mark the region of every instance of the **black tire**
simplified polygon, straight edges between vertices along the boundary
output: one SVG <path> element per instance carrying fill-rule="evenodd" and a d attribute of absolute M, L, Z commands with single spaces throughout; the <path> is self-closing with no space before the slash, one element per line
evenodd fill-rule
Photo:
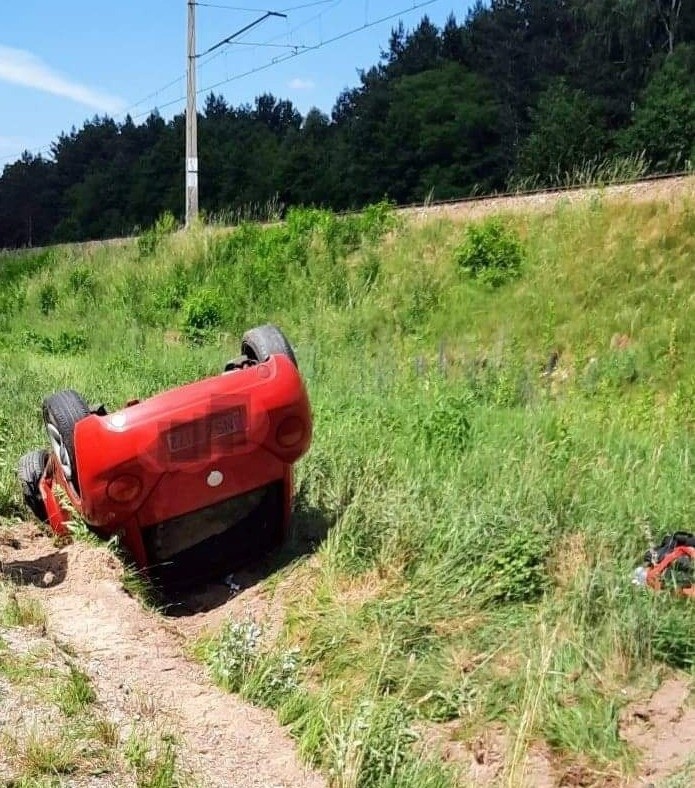
<path fill-rule="evenodd" d="M 266 362 L 271 355 L 278 354 L 285 355 L 291 360 L 295 367 L 299 367 L 290 343 L 279 328 L 270 324 L 248 330 L 242 337 L 241 350 L 242 354 L 258 362 Z"/>
<path fill-rule="evenodd" d="M 19 461 L 17 472 L 22 491 L 25 504 L 38 520 L 45 524 L 48 520 L 48 516 L 39 488 L 39 483 L 50 455 L 46 450 L 40 449 L 25 454 Z"/>
<path fill-rule="evenodd" d="M 55 393 L 43 401 L 43 418 L 49 437 L 54 442 L 50 427 L 54 428 L 59 435 L 70 465 L 70 471 L 69 480 L 79 494 L 79 485 L 74 440 L 74 428 L 76 423 L 90 414 L 90 410 L 87 404 L 79 394 L 71 389 Z M 56 454 L 56 460 L 64 466 L 66 457 L 62 458 Z"/>

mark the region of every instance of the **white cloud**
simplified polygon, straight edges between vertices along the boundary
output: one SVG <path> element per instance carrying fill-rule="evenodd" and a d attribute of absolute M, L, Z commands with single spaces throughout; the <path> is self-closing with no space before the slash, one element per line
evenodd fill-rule
<path fill-rule="evenodd" d="M 289 88 L 296 90 L 311 90 L 315 87 L 315 83 L 309 79 L 304 79 L 297 77 L 292 79 L 289 83 Z"/>
<path fill-rule="evenodd" d="M 122 109 L 124 104 L 121 99 L 109 95 L 72 81 L 53 70 L 39 58 L 30 52 L 23 50 L 0 46 L 0 81 L 6 82 L 31 88 L 64 97 L 103 113 L 116 114 Z"/>
<path fill-rule="evenodd" d="M 18 137 L 4 136 L 0 135 L 0 153 L 11 153 L 21 149 L 25 141 Z"/>

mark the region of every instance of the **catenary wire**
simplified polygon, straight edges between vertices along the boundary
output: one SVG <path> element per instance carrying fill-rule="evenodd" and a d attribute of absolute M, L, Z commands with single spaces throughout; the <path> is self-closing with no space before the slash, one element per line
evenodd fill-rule
<path fill-rule="evenodd" d="M 278 56 L 264 64 L 237 74 L 201 88 L 197 90 L 197 96 L 221 86 L 273 67 L 311 51 L 316 51 L 328 45 L 345 39 L 351 36 L 404 14 L 409 13 L 434 4 L 441 0 L 424 0 L 372 21 L 346 31 L 313 45 L 306 45 L 302 48 L 282 56 Z M 184 95 L 131 117 L 133 121 L 148 116 L 155 110 L 160 111 L 180 103 L 187 99 Z M 137 102 L 114 117 L 120 117 L 130 109 L 139 106 L 152 97 L 157 95 L 166 89 L 178 83 L 185 75 L 172 81 L 149 96 Z M 306 4 L 304 7 L 332 2 L 337 5 L 336 0 L 323 0 L 319 2 Z M 36 150 L 37 154 L 51 149 L 52 143 Z M 0 161 L 7 161 L 20 158 L 22 154 L 16 156 L 9 156 L 0 159 Z M 272 39 L 262 46 L 272 43 Z"/>

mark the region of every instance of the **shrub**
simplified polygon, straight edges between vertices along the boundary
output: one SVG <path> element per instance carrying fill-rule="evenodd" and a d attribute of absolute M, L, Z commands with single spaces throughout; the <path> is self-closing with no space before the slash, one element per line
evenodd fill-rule
<path fill-rule="evenodd" d="M 56 287 L 51 283 L 47 283 L 40 288 L 39 295 L 39 303 L 42 314 L 47 315 L 56 309 L 58 301 L 58 292 Z"/>
<path fill-rule="evenodd" d="M 477 224 L 467 226 L 465 242 L 456 250 L 456 261 L 461 270 L 493 287 L 497 287 L 519 276 L 525 260 L 525 253 L 521 242 L 517 234 L 506 226 L 496 217 Z"/>
<path fill-rule="evenodd" d="M 23 340 L 24 344 L 29 345 L 44 353 L 54 355 L 75 355 L 87 351 L 89 344 L 87 338 L 83 332 L 79 331 L 72 332 L 68 331 L 62 331 L 58 336 L 54 337 L 38 333 L 31 330 L 26 330 L 23 335 Z"/>
<path fill-rule="evenodd" d="M 468 415 L 470 409 L 471 399 L 468 395 L 459 395 L 449 394 L 440 396 L 436 399 L 433 405 L 429 407 L 421 423 L 421 429 L 426 445 L 432 450 L 440 452 L 457 452 L 462 450 L 467 444 L 470 432 L 470 423 Z"/>
<path fill-rule="evenodd" d="M 81 292 L 88 296 L 93 296 L 96 289 L 96 281 L 93 272 L 86 266 L 82 265 L 78 265 L 70 272 L 69 279 L 70 288 L 75 295 Z"/>
<path fill-rule="evenodd" d="M 183 306 L 184 317 L 183 326 L 183 335 L 192 342 L 202 342 L 209 338 L 211 331 L 222 324 L 222 306 L 217 294 L 208 290 L 203 290 L 187 298 Z"/>

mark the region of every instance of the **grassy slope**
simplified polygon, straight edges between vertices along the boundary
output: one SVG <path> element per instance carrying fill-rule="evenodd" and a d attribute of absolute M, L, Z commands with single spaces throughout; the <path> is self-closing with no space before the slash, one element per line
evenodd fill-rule
<path fill-rule="evenodd" d="M 237 351 L 240 332 L 270 318 L 290 335 L 309 386 L 316 419 L 314 446 L 298 470 L 298 519 L 313 517 L 332 525 L 312 568 L 297 566 L 284 631 L 270 653 L 259 655 L 231 628 L 204 650 L 220 682 L 274 707 L 299 737 L 304 752 L 332 771 L 339 785 L 450 785 L 454 776 L 408 749 L 410 725 L 458 720 L 451 735 L 466 740 L 485 727 L 513 730 L 504 774 L 517 785 L 524 751 L 536 741 L 548 742 L 560 762 L 579 762 L 598 773 L 629 772 L 635 760 L 618 735 L 618 714 L 630 691 L 651 685 L 667 666 L 690 670 L 694 654 L 692 606 L 634 592 L 629 575 L 653 535 L 693 527 L 691 403 L 695 354 L 690 317 L 694 288 L 695 204 L 604 205 L 597 198 L 589 204 L 509 220 L 524 241 L 528 261 L 519 280 L 494 291 L 460 274 L 453 259 L 466 227 L 443 221 L 408 226 L 376 209 L 346 224 L 327 214 L 296 213 L 285 228 L 245 228 L 229 237 L 200 233 L 183 240 L 152 234 L 138 248 L 49 253 L 34 260 L 31 277 L 14 276 L 6 263 L 0 326 L 0 515 L 20 514 L 12 472 L 18 455 L 41 441 L 40 400 L 49 391 L 70 386 L 109 406 L 212 372 Z M 190 344 L 178 331 L 217 323 L 203 344 Z M 540 375 L 551 350 L 560 349 L 560 367 L 550 381 Z"/>

